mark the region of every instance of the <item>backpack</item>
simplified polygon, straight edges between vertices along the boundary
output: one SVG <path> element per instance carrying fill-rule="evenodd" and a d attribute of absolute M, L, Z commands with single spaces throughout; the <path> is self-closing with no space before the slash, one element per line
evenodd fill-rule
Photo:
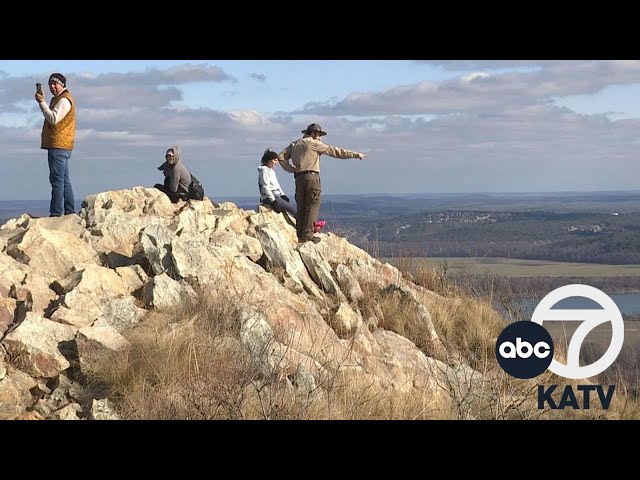
<path fill-rule="evenodd" d="M 189 198 L 195 200 L 204 200 L 204 189 L 201 183 L 195 176 L 191 175 L 192 180 L 189 186 Z"/>

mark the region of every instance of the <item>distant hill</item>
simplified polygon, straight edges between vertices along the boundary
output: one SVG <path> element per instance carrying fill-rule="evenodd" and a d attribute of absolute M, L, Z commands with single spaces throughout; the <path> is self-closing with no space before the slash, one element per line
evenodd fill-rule
<path fill-rule="evenodd" d="M 360 247 L 388 256 L 397 255 L 399 251 L 416 256 L 497 257 L 611 264 L 633 264 L 640 262 L 640 191 L 619 192 L 414 194 L 400 195 L 371 194 L 361 195 L 323 195 L 319 217 L 327 222 L 326 230 L 341 235 Z M 45 200 L 0 201 L 0 224 L 25 212 L 35 217 L 48 216 L 49 201 Z M 258 203 L 258 196 L 213 197 L 216 202 L 231 202 L 246 210 L 256 210 Z M 76 211 L 80 211 L 81 200 L 76 201 Z"/>

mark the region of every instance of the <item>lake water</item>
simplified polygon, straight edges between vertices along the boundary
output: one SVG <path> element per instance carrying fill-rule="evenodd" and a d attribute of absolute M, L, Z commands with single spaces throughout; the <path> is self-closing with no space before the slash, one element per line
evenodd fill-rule
<path fill-rule="evenodd" d="M 640 314 L 640 293 L 625 293 L 621 294 L 610 294 L 609 296 L 615 303 L 622 314 L 633 315 Z M 557 303 L 553 308 L 556 309 L 603 309 L 600 305 L 593 301 L 583 297 L 569 297 Z M 532 314 L 539 301 L 534 299 L 525 301 L 524 310 L 528 317 Z"/>

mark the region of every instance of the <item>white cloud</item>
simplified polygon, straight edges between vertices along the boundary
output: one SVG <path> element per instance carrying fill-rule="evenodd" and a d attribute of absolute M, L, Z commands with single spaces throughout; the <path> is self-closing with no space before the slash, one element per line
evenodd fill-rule
<path fill-rule="evenodd" d="M 115 107 L 151 107 L 168 106 L 173 102 L 182 100 L 182 93 L 178 86 L 193 82 L 237 82 L 235 78 L 225 72 L 221 67 L 204 64 L 185 64 L 165 69 L 149 68 L 142 72 L 92 74 L 84 72 L 78 74 L 72 73 L 66 75 L 68 90 L 83 100 L 83 106 L 104 108 Z M 9 77 L 0 78 L 0 110 L 6 110 L 24 99 L 32 100 L 36 81 L 43 83 L 43 79 L 34 76 L 22 77 Z"/>
<path fill-rule="evenodd" d="M 551 61 L 543 60 L 459 60 L 419 60 L 415 63 L 422 64 L 428 64 L 442 67 L 447 70 L 456 71 L 481 68 L 484 69 L 503 69 L 508 68 L 537 67 L 545 64 Z"/>
<path fill-rule="evenodd" d="M 185 162 L 204 183 L 208 194 L 217 201 L 231 195 L 252 195 L 256 193 L 255 168 L 265 147 L 280 150 L 297 138 L 308 123 L 320 123 L 327 133 L 326 143 L 368 153 L 366 161 L 322 159 L 323 189 L 326 193 L 397 193 L 457 191 L 528 191 L 596 189 L 635 189 L 640 170 L 637 154 L 640 131 L 640 119 L 612 121 L 604 115 L 584 115 L 552 105 L 551 96 L 594 92 L 608 85 L 640 82 L 640 63 L 635 61 L 585 62 L 543 62 L 537 71 L 492 72 L 488 65 L 475 61 L 470 70 L 443 82 L 424 81 L 375 92 L 355 92 L 335 101 L 310 103 L 302 110 L 271 115 L 251 109 L 220 111 L 206 108 L 194 109 L 175 102 L 182 98 L 181 83 L 193 81 L 230 82 L 231 77 L 219 69 L 196 65 L 126 74 L 69 74 L 70 90 L 82 99 L 78 109 L 78 131 L 71 163 L 72 181 L 78 196 L 104 190 L 154 184 L 159 180 L 155 169 L 168 145 L 181 144 Z M 17 113 L 26 105 L 29 113 L 27 124 L 11 125 L 0 123 L 0 138 L 5 179 L 0 199 L 48 198 L 46 152 L 38 148 L 42 118 L 33 99 L 32 77 L 0 77 L 0 109 Z M 293 192 L 293 178 L 280 170 L 278 176 L 286 191 Z"/>
<path fill-rule="evenodd" d="M 496 114 L 506 109 L 523 108 L 534 105 L 554 103 L 552 99 L 565 96 L 595 93 L 610 85 L 619 85 L 640 83 L 640 61 L 546 61 L 540 63 L 541 69 L 533 71 L 509 71 L 490 75 L 485 72 L 475 71 L 438 83 L 428 81 L 395 87 L 379 92 L 355 92 L 341 100 L 325 103 L 316 102 L 305 105 L 302 111 L 308 114 L 369 116 L 374 115 L 394 115 L 474 113 Z M 484 66 L 485 61 L 461 62 L 466 66 Z"/>
<path fill-rule="evenodd" d="M 489 78 L 489 74 L 485 72 L 474 72 L 469 74 L 461 76 L 461 81 L 464 83 L 470 83 L 477 79 Z"/>
<path fill-rule="evenodd" d="M 264 127 L 267 123 L 267 119 L 262 115 L 258 112 L 254 110 L 238 110 L 228 112 L 231 119 L 242 127 L 242 126 L 249 127 Z"/>

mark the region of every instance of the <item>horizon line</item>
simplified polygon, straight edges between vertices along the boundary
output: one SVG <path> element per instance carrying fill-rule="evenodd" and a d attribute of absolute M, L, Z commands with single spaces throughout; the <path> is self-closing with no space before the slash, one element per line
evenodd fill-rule
<path fill-rule="evenodd" d="M 419 192 L 397 193 L 383 193 L 379 192 L 369 193 L 323 193 L 322 197 L 337 196 L 394 196 L 431 195 L 541 195 L 564 194 L 594 194 L 623 193 L 640 194 L 640 189 L 635 190 L 588 190 L 580 191 L 574 190 L 552 191 L 485 191 L 463 192 Z M 21 201 L 34 202 L 49 202 L 51 199 L 0 199 L 0 202 L 17 202 Z M 217 196 L 219 197 L 247 198 L 253 198 L 257 195 L 250 195 L 229 194 Z M 105 190 L 102 192 L 95 192 L 80 196 L 76 200 L 76 202 L 89 196 L 97 194 L 116 190 Z M 129 190 L 134 187 L 127 189 L 117 189 L 120 190 Z"/>

